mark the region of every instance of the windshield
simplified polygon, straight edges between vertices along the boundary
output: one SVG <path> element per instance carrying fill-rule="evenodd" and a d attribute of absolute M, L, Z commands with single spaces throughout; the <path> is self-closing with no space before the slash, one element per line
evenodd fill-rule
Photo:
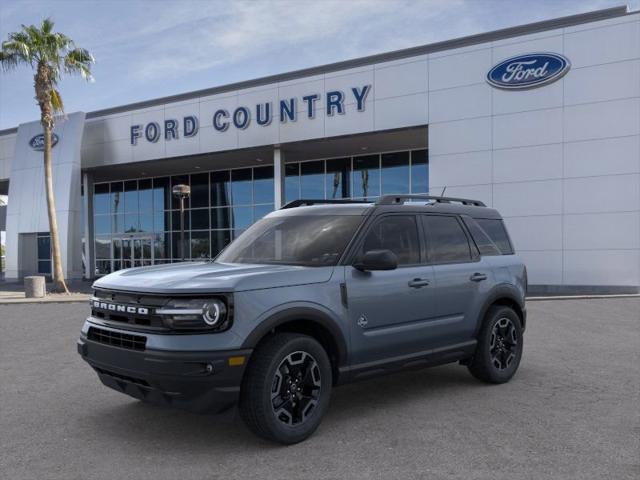
<path fill-rule="evenodd" d="M 254 224 L 233 242 L 216 258 L 216 262 L 229 263 L 280 264 L 310 266 L 331 266 L 336 265 L 345 248 L 355 232 L 363 217 L 350 215 L 320 215 L 296 216 L 280 216 L 262 219 Z"/>

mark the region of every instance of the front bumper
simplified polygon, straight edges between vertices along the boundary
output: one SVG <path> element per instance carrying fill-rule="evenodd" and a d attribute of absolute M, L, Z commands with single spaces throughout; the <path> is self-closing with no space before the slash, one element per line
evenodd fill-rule
<path fill-rule="evenodd" d="M 234 405 L 238 400 L 242 378 L 251 350 L 184 352 L 153 350 L 137 351 L 96 342 L 88 339 L 83 333 L 77 343 L 77 351 L 87 363 L 94 368 L 103 384 L 118 391 L 139 399 L 153 403 L 175 407 L 195 412 L 220 412 Z M 229 357 L 245 357 L 242 365 L 230 366 Z"/>

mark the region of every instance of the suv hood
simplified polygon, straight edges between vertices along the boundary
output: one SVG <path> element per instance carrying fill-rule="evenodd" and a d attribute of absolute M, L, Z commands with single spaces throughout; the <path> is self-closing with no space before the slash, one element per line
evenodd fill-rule
<path fill-rule="evenodd" d="M 311 267 L 279 265 L 228 264 L 205 262 L 189 262 L 128 269 L 112 273 L 96 281 L 94 287 L 99 288 L 146 293 L 177 294 L 208 293 L 242 291 L 327 282 L 330 278 L 334 267 Z"/>

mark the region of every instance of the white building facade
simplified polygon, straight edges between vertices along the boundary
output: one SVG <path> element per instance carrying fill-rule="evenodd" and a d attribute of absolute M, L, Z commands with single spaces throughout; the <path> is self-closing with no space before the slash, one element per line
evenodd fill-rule
<path fill-rule="evenodd" d="M 637 292 L 640 285 L 640 15 L 621 7 L 547 21 L 212 89 L 94 112 L 72 114 L 57 123 L 54 156 L 55 193 L 67 276 L 92 278 L 120 268 L 181 260 L 211 257 L 244 229 L 267 212 L 297 198 L 374 198 L 387 193 L 426 193 L 475 199 L 499 210 L 505 219 L 515 248 L 527 265 L 530 285 L 541 291 Z M 0 132 L 0 194 L 8 194 L 6 279 L 47 271 L 48 228 L 38 139 L 39 125 L 35 122 Z M 189 184 L 193 194 L 187 204 L 185 252 L 180 247 L 178 204 L 169 191 L 175 184 Z"/>

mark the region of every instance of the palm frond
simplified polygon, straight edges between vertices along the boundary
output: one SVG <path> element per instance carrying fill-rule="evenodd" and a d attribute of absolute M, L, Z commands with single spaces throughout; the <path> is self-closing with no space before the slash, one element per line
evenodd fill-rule
<path fill-rule="evenodd" d="M 88 50 L 81 48 L 75 48 L 67 53 L 64 59 L 64 67 L 66 72 L 71 73 L 77 73 L 90 82 L 93 78 L 91 74 L 91 64 L 95 63 L 95 60 Z"/>
<path fill-rule="evenodd" d="M 56 89 L 52 89 L 51 92 L 51 102 L 53 109 L 55 113 L 63 113 L 64 111 L 64 107 L 62 99 L 60 94 L 58 90 Z"/>

